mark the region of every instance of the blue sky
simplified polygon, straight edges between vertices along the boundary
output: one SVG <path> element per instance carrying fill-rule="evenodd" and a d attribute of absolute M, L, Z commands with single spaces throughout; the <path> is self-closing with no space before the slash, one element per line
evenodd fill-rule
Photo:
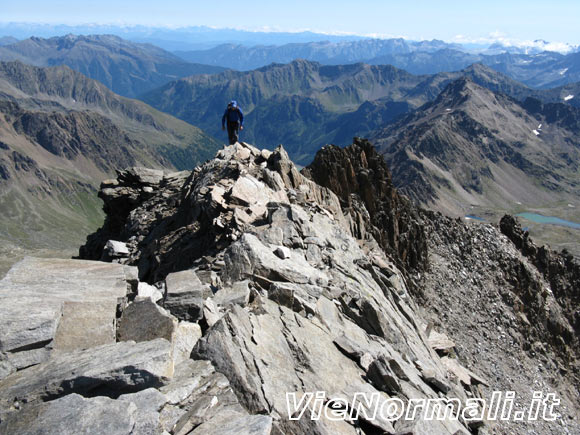
<path fill-rule="evenodd" d="M 204 25 L 222 28 L 226 27 L 253 30 L 275 30 L 288 31 L 309 30 L 332 33 L 373 34 L 383 36 L 402 36 L 414 39 L 472 40 L 502 38 L 510 40 L 526 40 L 543 39 L 554 42 L 580 43 L 580 0 L 545 1 L 495 0 L 480 1 L 426 0 L 381 1 L 377 0 L 292 0 L 283 2 L 271 0 L 246 0 L 227 2 L 216 2 L 192 0 L 155 1 L 141 0 L 111 0 L 89 1 L 35 0 L 23 1 L 1 0 L 0 22 L 37 22 L 68 24 L 105 23 L 165 26 L 187 26 Z"/>

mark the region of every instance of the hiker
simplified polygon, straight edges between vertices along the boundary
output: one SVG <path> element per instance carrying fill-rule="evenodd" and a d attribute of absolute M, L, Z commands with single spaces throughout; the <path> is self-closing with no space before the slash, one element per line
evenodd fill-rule
<path fill-rule="evenodd" d="M 226 109 L 222 118 L 222 130 L 225 130 L 227 120 L 227 127 L 229 142 L 230 145 L 235 144 L 238 140 L 238 130 L 243 130 L 243 114 L 240 108 L 235 100 L 232 100 L 228 105 Z"/>

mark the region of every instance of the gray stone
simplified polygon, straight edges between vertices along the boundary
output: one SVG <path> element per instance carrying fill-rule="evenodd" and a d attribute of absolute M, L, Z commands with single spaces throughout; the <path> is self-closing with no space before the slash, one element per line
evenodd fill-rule
<path fill-rule="evenodd" d="M 174 363 L 176 365 L 190 358 L 191 353 L 194 346 L 202 335 L 201 327 L 198 324 L 182 321 L 178 325 L 174 333 L 173 342 L 173 347 Z"/>
<path fill-rule="evenodd" d="M 132 167 L 123 171 L 120 175 L 122 179 L 147 185 L 154 186 L 159 184 L 162 180 L 164 176 L 164 172 L 160 170 L 153 169 L 141 167 Z"/>
<path fill-rule="evenodd" d="M 12 267 L 0 284 L 0 351 L 8 352 L 13 364 L 19 369 L 45 361 L 50 355 L 52 349 L 67 351 L 86 348 L 114 342 L 117 304 L 125 298 L 128 290 L 127 277 L 123 265 L 91 261 L 51 259 L 27 257 Z"/>
<path fill-rule="evenodd" d="M 275 255 L 270 248 L 266 246 L 254 235 L 245 233 L 238 242 L 232 244 L 226 252 L 224 259 L 225 263 L 224 274 L 225 278 L 231 282 L 242 280 L 255 275 L 259 275 L 274 280 L 287 281 L 297 283 L 307 283 L 312 280 L 315 280 L 322 275 L 319 271 L 308 264 L 303 256 L 293 255 L 290 259 L 282 260 Z"/>
<path fill-rule="evenodd" d="M 274 252 L 278 257 L 284 260 L 285 259 L 287 259 L 291 257 L 291 252 L 288 248 L 283 246 L 280 246 L 276 248 Z"/>
<path fill-rule="evenodd" d="M 84 302 L 76 301 L 64 301 L 62 309 L 62 317 L 55 335 L 53 347 L 55 351 L 59 351 L 68 352 L 74 350 L 89 348 L 115 342 L 115 321 L 117 306 L 117 301 L 112 298 L 99 301 L 88 301 Z"/>
<path fill-rule="evenodd" d="M 449 352 L 455 347 L 455 343 L 451 340 L 444 334 L 431 330 L 428 336 L 428 340 L 430 347 L 437 351 Z"/>
<path fill-rule="evenodd" d="M 10 406 L 14 400 L 30 402 L 55 397 L 74 392 L 84 394 L 97 391 L 107 391 L 112 394 L 135 391 L 160 385 L 173 375 L 173 364 L 170 343 L 162 338 L 151 341 L 138 343 L 130 342 L 110 344 L 81 351 L 59 354 L 40 364 L 17 372 L 0 381 L 0 407 L 5 409 Z"/>
<path fill-rule="evenodd" d="M 142 435 L 157 435 L 161 433 L 163 429 L 161 424 L 159 412 L 167 402 L 167 398 L 155 388 L 151 388 L 135 393 L 122 395 L 117 400 L 134 404 L 137 409 L 135 413 L 135 424 L 132 433 Z"/>
<path fill-rule="evenodd" d="M 8 357 L 5 353 L 1 352 L 0 353 L 0 380 L 1 380 L 8 376 L 16 371 L 16 367 L 9 361 Z"/>
<path fill-rule="evenodd" d="M 482 384 L 489 387 L 489 383 L 482 377 L 474 373 L 470 370 L 462 366 L 455 358 L 444 357 L 440 359 L 442 363 L 447 369 L 451 373 L 460 381 L 466 385 L 478 384 Z"/>
<path fill-rule="evenodd" d="M 434 369 L 428 368 L 422 371 L 421 375 L 422 379 L 436 391 L 439 391 L 445 394 L 451 390 L 451 387 L 448 382 L 442 379 L 437 373 Z"/>
<path fill-rule="evenodd" d="M 228 307 L 232 305 L 237 305 L 244 306 L 248 304 L 250 296 L 249 280 L 245 280 L 243 281 L 239 281 L 221 289 L 215 294 L 213 301 L 218 305 L 224 307 Z"/>
<path fill-rule="evenodd" d="M 23 354 L 28 354 L 32 349 L 45 346 L 51 343 L 55 336 L 58 324 L 62 316 L 62 301 L 50 301 L 46 304 L 42 303 L 44 299 L 39 297 L 15 297 L 11 298 L 4 292 L 9 290 L 7 286 L 1 286 L 0 291 L 4 293 L 0 306 L 0 322 L 2 333 L 0 337 L 0 351 Z M 34 357 L 27 365 L 41 363 L 49 355 L 43 355 L 39 361 Z M 22 364 L 17 364 L 16 368 L 23 368 Z"/>
<path fill-rule="evenodd" d="M 197 321 L 203 317 L 203 303 L 206 298 L 213 295 L 210 285 L 202 283 L 196 274 L 193 270 L 185 270 L 183 271 L 169 274 L 166 278 L 166 297 L 163 305 L 175 316 L 181 320 L 192 321 Z"/>
<path fill-rule="evenodd" d="M 138 410 L 152 412 L 159 412 L 167 402 L 167 397 L 155 388 L 149 388 L 138 392 L 120 395 L 117 400 L 134 403 Z"/>
<path fill-rule="evenodd" d="M 72 394 L 52 401 L 24 407 L 21 411 L 8 414 L 0 425 L 0 433 L 9 434 L 48 435 L 71 435 L 84 434 L 107 435 L 132 435 L 135 424 L 136 407 L 133 403 L 114 400 L 104 397 L 98 397 L 87 399 L 77 394 Z"/>
<path fill-rule="evenodd" d="M 273 282 L 268 289 L 268 298 L 275 301 L 279 304 L 285 306 L 302 315 L 314 315 L 316 311 L 316 296 L 320 296 L 320 292 L 312 292 L 316 295 L 314 297 L 305 290 L 311 287 L 307 285 L 297 285 L 290 283 L 285 283 Z"/>
<path fill-rule="evenodd" d="M 133 293 L 137 292 L 139 281 L 139 272 L 137 266 L 130 266 L 123 263 L 123 269 L 128 286 L 129 292 Z"/>
<path fill-rule="evenodd" d="M 401 390 L 401 385 L 387 363 L 384 358 L 379 358 L 370 365 L 366 375 L 376 388 L 389 394 L 390 395 L 397 395 Z"/>
<path fill-rule="evenodd" d="M 234 412 L 238 414 L 247 415 L 247 411 L 241 406 L 231 388 L 228 380 L 223 374 L 216 372 L 214 367 L 209 361 L 199 360 L 187 360 L 177 366 L 173 380 L 167 385 L 160 389 L 168 399 L 168 403 L 161 412 L 161 419 L 164 429 L 176 435 L 188 433 L 197 426 L 210 419 L 225 412 Z"/>
<path fill-rule="evenodd" d="M 118 241 L 110 240 L 104 245 L 104 250 L 107 255 L 112 258 L 117 258 L 128 257 L 130 253 L 126 243 Z"/>
<path fill-rule="evenodd" d="M 204 302 L 204 309 L 203 307 L 204 318 L 208 326 L 210 327 L 218 321 L 222 316 L 218 308 L 214 302 L 212 298 L 207 298 Z"/>
<path fill-rule="evenodd" d="M 138 298 L 143 299 L 148 298 L 154 302 L 158 302 L 159 300 L 163 299 L 163 295 L 161 291 L 156 287 L 152 285 L 143 282 L 139 282 L 137 288 L 137 292 Z"/>
<path fill-rule="evenodd" d="M 261 157 L 266 160 L 270 157 L 272 153 L 271 151 L 266 149 L 262 149 L 260 153 Z"/>
<path fill-rule="evenodd" d="M 32 349 L 24 351 L 10 352 L 7 353 L 7 358 L 12 366 L 19 370 L 38 364 L 45 361 L 49 359 L 53 350 L 51 346 L 39 347 L 41 348 Z"/>
<path fill-rule="evenodd" d="M 124 310 L 120 319 L 117 333 L 119 341 L 131 341 L 140 342 L 153 340 L 157 338 L 163 338 L 170 342 L 173 342 L 173 336 L 177 328 L 178 322 L 176 318 L 172 316 L 165 310 L 156 304 L 150 299 L 143 299 L 132 303 Z"/>
<path fill-rule="evenodd" d="M 263 198 L 266 187 L 264 184 L 252 176 L 247 175 L 237 179 L 231 190 L 231 198 L 239 204 L 248 206 L 250 205 L 262 203 L 259 199 Z M 266 210 L 264 206 L 264 213 Z"/>
<path fill-rule="evenodd" d="M 219 371 L 226 373 L 241 402 L 249 412 L 287 415 L 286 392 L 309 391 L 326 391 L 329 396 L 337 395 L 352 398 L 356 392 L 373 394 L 376 390 L 362 379 L 363 372 L 357 364 L 341 353 L 332 342 L 333 338 L 320 324 L 304 318 L 269 300 L 262 300 L 255 313 L 235 306 L 203 336 L 194 349 L 193 357 L 210 359 Z M 381 420 L 374 423 L 384 430 L 393 431 L 392 424 Z M 291 424 L 283 418 L 280 422 L 282 432 L 290 430 Z M 308 420 L 304 429 L 307 433 L 315 428 L 317 423 Z"/>

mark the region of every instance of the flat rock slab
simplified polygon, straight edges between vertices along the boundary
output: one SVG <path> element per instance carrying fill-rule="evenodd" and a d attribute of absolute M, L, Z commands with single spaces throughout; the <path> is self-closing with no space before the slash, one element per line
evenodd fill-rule
<path fill-rule="evenodd" d="M 70 351 L 88 348 L 115 342 L 115 321 L 110 321 L 115 318 L 117 307 L 117 301 L 113 298 L 98 301 L 83 302 L 73 301 L 65 301 L 63 304 L 62 314 L 54 340 L 53 347 L 55 351 Z"/>
<path fill-rule="evenodd" d="M 170 343 L 164 339 L 158 339 L 151 341 L 138 343 L 132 342 L 125 342 L 110 344 L 81 351 L 54 355 L 48 361 L 12 374 L 0 381 L 0 409 L 8 409 L 15 400 L 29 402 L 62 396 L 69 393 L 92 394 L 97 392 L 110 396 L 137 391 L 151 387 L 158 387 L 173 375 L 173 363 Z"/>
<path fill-rule="evenodd" d="M 50 435 L 74 435 L 78 434 L 127 435 L 131 434 L 135 425 L 135 413 L 137 409 L 134 403 L 118 401 L 104 397 L 98 397 L 86 399 L 77 394 L 71 394 L 65 397 L 49 402 L 41 403 L 26 407 L 20 412 L 9 414 L 5 420 L 0 424 L 0 433 L 7 434 Z"/>
<path fill-rule="evenodd" d="M 217 416 L 199 426 L 190 433 L 195 434 L 232 435 L 270 435 L 272 427 L 272 417 L 264 415 L 243 415 L 227 414 L 222 416 Z"/>
<path fill-rule="evenodd" d="M 127 295 L 127 278 L 124 266 L 118 264 L 79 260 L 33 258 L 27 257 L 12 267 L 0 284 L 0 351 L 6 352 L 10 361 L 19 369 L 42 362 L 48 358 L 51 349 L 67 351 L 92 347 L 114 342 L 117 303 Z M 46 351 L 40 352 L 41 347 Z"/>

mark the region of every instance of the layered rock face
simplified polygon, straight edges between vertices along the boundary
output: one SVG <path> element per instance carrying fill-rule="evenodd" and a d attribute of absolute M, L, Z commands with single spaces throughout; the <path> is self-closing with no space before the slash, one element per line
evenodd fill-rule
<path fill-rule="evenodd" d="M 0 389 L 0 432 L 57 433 L 64 425 L 74 432 L 108 433 L 333 434 L 379 433 L 402 434 L 521 433 L 504 423 L 447 414 L 428 419 L 429 407 L 405 414 L 414 400 L 443 399 L 462 406 L 496 387 L 497 379 L 486 369 L 482 376 L 473 353 L 458 355 L 462 339 L 471 346 L 469 330 L 455 331 L 458 315 L 435 325 L 432 313 L 441 306 L 432 291 L 445 266 L 434 254 L 453 245 L 442 237 L 470 231 L 469 227 L 414 209 L 393 189 L 385 166 L 368 143 L 359 141 L 345 150 L 325 149 L 305 177 L 296 169 L 281 146 L 272 152 L 239 143 L 222 149 L 215 158 L 191 172 L 171 173 L 132 168 L 103 183 L 100 193 L 108 217 L 103 227 L 87 239 L 79 254 L 84 260 L 65 261 L 28 259 L 16 266 L 0 284 L 0 292 L 8 315 L 0 318 L 3 332 Z M 495 229 L 488 229 L 499 239 L 497 250 L 518 256 L 515 246 Z M 18 322 L 22 305 L 41 310 L 34 323 Z M 425 286 L 419 306 L 411 287 Z M 48 286 L 32 285 L 46 274 Z M 567 420 L 560 427 L 574 428 Z M 502 358 L 497 348 L 492 358 Z M 573 404 L 566 412 L 577 412 Z M 82 293 L 94 287 L 94 294 Z"/>

